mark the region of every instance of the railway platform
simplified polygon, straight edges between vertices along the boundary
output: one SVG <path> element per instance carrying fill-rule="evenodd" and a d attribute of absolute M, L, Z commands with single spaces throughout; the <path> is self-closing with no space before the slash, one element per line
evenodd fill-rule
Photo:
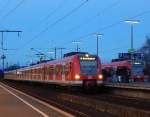
<path fill-rule="evenodd" d="M 150 100 L 150 82 L 141 82 L 137 83 L 106 83 L 104 84 L 105 88 L 109 89 L 110 93 L 123 96 L 136 98 L 140 98 L 148 100 Z"/>
<path fill-rule="evenodd" d="M 53 106 L 46 103 L 28 95 L 24 93 L 10 87 L 0 82 L 0 117 L 72 117 L 74 116 L 70 114 Z"/>
<path fill-rule="evenodd" d="M 138 82 L 136 83 L 104 83 L 104 86 L 109 87 L 121 88 L 130 89 L 144 90 L 150 90 L 150 82 Z"/>

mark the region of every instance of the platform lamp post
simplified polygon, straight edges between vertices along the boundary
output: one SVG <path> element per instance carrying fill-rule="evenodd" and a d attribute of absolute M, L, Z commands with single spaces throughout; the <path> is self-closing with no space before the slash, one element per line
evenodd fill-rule
<path fill-rule="evenodd" d="M 96 45 L 97 49 L 96 47 L 97 55 L 98 57 L 99 53 L 98 55 L 99 51 L 99 40 L 101 36 L 102 38 L 103 34 L 99 33 L 94 33 L 92 34 L 96 36 L 97 43 L 96 41 Z"/>
<path fill-rule="evenodd" d="M 132 54 L 134 51 L 134 36 L 133 32 L 134 34 L 133 27 L 135 24 L 139 24 L 140 22 L 140 20 L 125 20 L 124 22 L 129 24 L 131 27 L 131 48 L 130 49 L 132 50 L 130 50 Z"/>
<path fill-rule="evenodd" d="M 74 41 L 71 43 L 76 44 L 76 51 L 79 52 L 79 44 L 82 42 L 78 41 Z"/>

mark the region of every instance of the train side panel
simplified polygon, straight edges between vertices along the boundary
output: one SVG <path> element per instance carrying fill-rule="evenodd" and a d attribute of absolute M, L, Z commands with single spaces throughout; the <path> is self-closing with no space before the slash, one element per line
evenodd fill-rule
<path fill-rule="evenodd" d="M 79 56 L 75 55 L 70 57 L 69 57 L 59 60 L 52 61 L 45 63 L 40 64 L 24 68 L 19 69 L 14 71 L 9 71 L 11 72 L 6 73 L 6 79 L 23 80 L 38 82 L 52 83 L 54 84 L 65 85 L 78 86 L 82 86 L 86 81 L 88 85 L 89 83 L 94 81 L 95 84 L 95 82 L 98 84 L 102 84 L 101 67 L 100 59 L 98 58 L 94 60 L 97 60 L 97 69 L 96 74 L 92 75 L 83 75 L 81 68 L 81 64 L 79 60 Z M 90 67 L 92 66 L 85 66 L 84 70 L 86 67 Z M 92 69 L 94 68 L 90 68 Z M 95 63 L 94 64 L 95 66 Z"/>

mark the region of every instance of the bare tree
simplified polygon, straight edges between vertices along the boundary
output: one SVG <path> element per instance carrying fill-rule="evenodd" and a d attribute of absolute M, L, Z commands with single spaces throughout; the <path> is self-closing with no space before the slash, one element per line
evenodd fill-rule
<path fill-rule="evenodd" d="M 146 40 L 144 45 L 139 49 L 140 52 L 144 54 L 144 61 L 146 64 L 144 71 L 144 74 L 149 76 L 149 82 L 150 80 L 150 35 L 148 36 L 146 36 Z"/>
<path fill-rule="evenodd" d="M 140 52 L 142 52 L 144 55 L 144 60 L 146 64 L 150 65 L 150 35 L 148 36 L 146 36 L 146 40 L 145 44 L 141 47 Z"/>

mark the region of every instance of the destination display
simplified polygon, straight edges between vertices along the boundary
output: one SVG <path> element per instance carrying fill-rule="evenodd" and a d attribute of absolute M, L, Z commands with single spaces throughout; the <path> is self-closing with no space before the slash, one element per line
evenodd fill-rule
<path fill-rule="evenodd" d="M 80 60 L 96 60 L 96 58 L 92 57 L 80 57 Z"/>

